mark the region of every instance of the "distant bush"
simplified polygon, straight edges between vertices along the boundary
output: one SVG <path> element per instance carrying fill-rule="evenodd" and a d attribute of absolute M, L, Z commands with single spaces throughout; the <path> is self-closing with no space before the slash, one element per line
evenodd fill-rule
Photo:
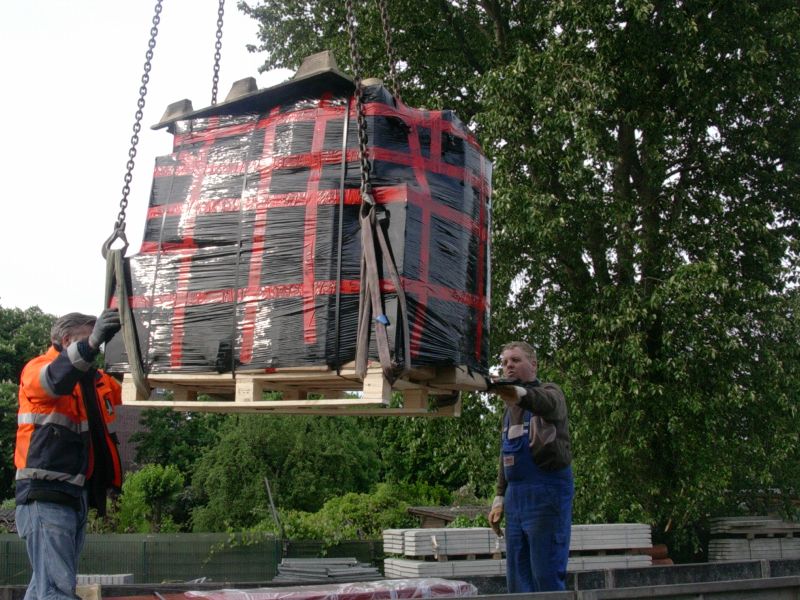
<path fill-rule="evenodd" d="M 291 510 L 280 513 L 286 538 L 294 540 L 320 540 L 328 546 L 347 540 L 381 539 L 383 529 L 396 528 L 406 528 L 418 526 L 418 519 L 407 512 L 409 505 L 438 505 L 450 503 L 450 493 L 442 487 L 425 484 L 407 484 L 379 483 L 373 493 L 350 493 L 328 500 L 319 511 L 313 513 Z M 259 523 L 255 529 L 280 533 L 271 518 Z"/>

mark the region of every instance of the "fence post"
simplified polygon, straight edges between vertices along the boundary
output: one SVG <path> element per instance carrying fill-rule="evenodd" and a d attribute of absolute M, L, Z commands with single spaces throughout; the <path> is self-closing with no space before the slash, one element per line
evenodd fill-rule
<path fill-rule="evenodd" d="M 142 562 L 143 570 L 145 577 L 145 583 L 151 583 L 150 579 L 149 566 L 147 558 L 147 537 L 142 542 Z"/>

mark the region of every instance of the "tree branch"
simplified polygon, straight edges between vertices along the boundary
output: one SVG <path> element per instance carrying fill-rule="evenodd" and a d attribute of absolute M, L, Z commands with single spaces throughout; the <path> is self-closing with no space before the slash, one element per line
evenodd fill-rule
<path fill-rule="evenodd" d="M 447 0 L 440 0 L 439 5 L 443 16 L 445 20 L 450 27 L 459 43 L 460 48 L 470 67 L 476 73 L 483 74 L 485 70 L 484 65 L 475 55 L 465 36 L 465 31 L 463 27 L 459 27 L 455 20 L 452 7 Z"/>
<path fill-rule="evenodd" d="M 619 232 L 616 245 L 618 265 L 617 274 L 618 283 L 622 285 L 632 285 L 634 281 L 634 230 L 636 219 L 635 210 L 633 216 L 629 216 L 629 208 L 633 206 L 633 192 L 631 183 L 634 154 L 634 128 L 621 117 L 617 127 L 617 158 L 613 173 L 613 194 L 617 205 L 624 208 L 622 215 L 617 224 Z"/>
<path fill-rule="evenodd" d="M 495 42 L 499 51 L 501 56 L 505 56 L 508 50 L 507 41 L 509 26 L 508 22 L 503 13 L 502 7 L 499 0 L 480 0 L 480 5 L 485 11 L 487 15 L 491 20 L 493 27 Z"/>

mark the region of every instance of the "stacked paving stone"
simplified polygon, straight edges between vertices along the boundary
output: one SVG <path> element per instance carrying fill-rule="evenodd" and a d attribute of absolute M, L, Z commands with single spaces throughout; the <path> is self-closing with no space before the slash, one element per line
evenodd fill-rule
<path fill-rule="evenodd" d="M 378 569 L 368 564 L 360 563 L 354 558 L 314 558 L 306 559 L 284 558 L 278 566 L 278 575 L 271 581 L 288 583 L 303 582 L 326 583 L 338 583 L 362 581 L 371 581 L 383 578 Z"/>
<path fill-rule="evenodd" d="M 437 528 L 433 529 L 393 529 L 384 531 L 384 552 L 400 556 L 388 558 L 384 561 L 384 572 L 387 577 L 439 577 L 496 576 L 505 574 L 505 539 L 498 537 L 490 528 Z M 646 551 L 652 548 L 651 530 L 647 524 L 602 524 L 598 525 L 572 525 L 569 565 L 569 571 L 648 566 L 652 565 L 652 558 Z"/>
<path fill-rule="evenodd" d="M 711 523 L 712 538 L 709 543 L 709 561 L 714 562 L 748 560 L 753 559 L 800 559 L 800 523 L 791 522 L 776 518 L 760 516 L 750 517 L 729 517 L 713 519 Z"/>

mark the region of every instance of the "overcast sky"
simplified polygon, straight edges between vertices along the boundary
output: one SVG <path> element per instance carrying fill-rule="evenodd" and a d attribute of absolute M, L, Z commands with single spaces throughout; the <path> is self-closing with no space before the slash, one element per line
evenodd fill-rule
<path fill-rule="evenodd" d="M 27 0 L 4 3 L 0 32 L 0 50 L 2 54 L 0 109 L 3 119 L 0 170 L 0 307 L 37 307 L 56 316 L 73 311 L 97 314 L 102 308 L 106 264 L 99 253 L 103 241 L 111 234 L 118 210 L 139 89 L 155 2 L 148 0 Z M 171 136 L 163 130 L 150 131 L 170 102 L 189 97 L 196 109 L 210 105 L 218 0 L 164 0 L 127 213 L 128 256 L 139 251 L 155 157 L 171 152 Z M 237 11 L 234 0 L 227 0 L 225 16 L 218 101 L 223 101 L 233 81 L 254 75 L 261 89 L 285 80 L 291 73 L 257 74 L 264 57 L 246 52 L 246 43 L 256 44 L 257 23 Z"/>

